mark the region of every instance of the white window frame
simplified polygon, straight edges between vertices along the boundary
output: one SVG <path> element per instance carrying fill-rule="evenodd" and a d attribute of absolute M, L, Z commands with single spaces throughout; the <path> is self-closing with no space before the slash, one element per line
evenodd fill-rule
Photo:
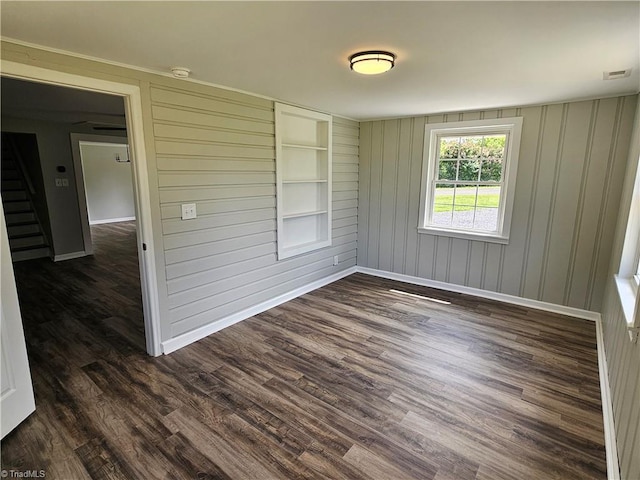
<path fill-rule="evenodd" d="M 640 334 L 640 213 L 640 158 L 637 158 L 635 177 L 632 193 L 620 263 L 618 273 L 614 276 L 624 316 L 631 341 L 636 343 Z"/>
<path fill-rule="evenodd" d="M 453 237 L 506 244 L 508 243 L 515 195 L 515 189 L 522 125 L 523 121 L 522 117 L 505 118 L 426 124 L 425 129 L 420 210 L 418 229 L 418 233 Z M 492 232 L 465 228 L 436 226 L 431 223 L 431 218 L 435 193 L 434 187 L 438 171 L 437 152 L 439 145 L 439 139 L 446 136 L 467 135 L 490 135 L 493 134 L 507 134 L 503 163 L 503 170 L 500 201 L 499 205 L 497 230 Z"/>

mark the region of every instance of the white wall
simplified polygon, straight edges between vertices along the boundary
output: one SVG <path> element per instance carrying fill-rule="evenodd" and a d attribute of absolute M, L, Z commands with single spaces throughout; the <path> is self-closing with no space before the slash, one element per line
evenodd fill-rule
<path fill-rule="evenodd" d="M 130 162 L 116 161 L 116 155 L 122 160 L 128 159 L 127 146 L 115 144 L 111 145 L 80 142 L 80 148 L 89 219 L 91 224 L 104 223 L 135 219 L 135 212 L 131 166 Z"/>

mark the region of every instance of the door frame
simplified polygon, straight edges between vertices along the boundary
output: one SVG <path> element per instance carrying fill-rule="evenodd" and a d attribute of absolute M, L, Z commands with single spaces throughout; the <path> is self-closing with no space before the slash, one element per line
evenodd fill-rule
<path fill-rule="evenodd" d="M 127 137 L 78 133 L 70 133 L 72 157 L 76 180 L 76 189 L 78 196 L 81 224 L 83 234 L 84 250 L 85 254 L 89 255 L 93 254 L 93 248 L 90 227 L 91 226 L 88 213 L 88 203 L 86 189 L 84 170 L 84 165 L 82 160 L 81 147 L 81 143 L 90 143 L 98 145 L 129 145 Z M 132 169 L 132 181 L 133 179 L 133 167 Z"/>
<path fill-rule="evenodd" d="M 131 155 L 136 216 L 136 227 L 145 330 L 146 348 L 149 355 L 158 356 L 162 354 L 161 340 L 159 295 L 155 259 L 151 201 L 144 135 L 141 91 L 139 86 L 103 80 L 15 62 L 3 60 L 1 64 L 2 76 L 18 79 L 120 96 L 124 99 L 128 142 Z M 1 231 L 0 235 L 7 235 L 6 231 Z"/>

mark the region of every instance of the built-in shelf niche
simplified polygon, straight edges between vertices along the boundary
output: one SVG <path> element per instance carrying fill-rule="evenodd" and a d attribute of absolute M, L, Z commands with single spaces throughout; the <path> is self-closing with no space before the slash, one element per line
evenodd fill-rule
<path fill-rule="evenodd" d="M 330 115 L 282 104 L 275 105 L 276 132 L 277 223 L 278 258 L 282 259 L 308 252 L 331 245 L 331 144 L 332 124 Z"/>

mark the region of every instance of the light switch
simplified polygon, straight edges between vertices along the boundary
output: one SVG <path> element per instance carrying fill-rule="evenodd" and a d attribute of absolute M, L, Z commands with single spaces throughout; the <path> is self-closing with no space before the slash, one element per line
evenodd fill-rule
<path fill-rule="evenodd" d="M 62 186 L 64 187 L 68 187 L 69 185 L 69 180 L 67 178 L 63 178 L 62 181 Z"/>
<path fill-rule="evenodd" d="M 192 204 L 182 204 L 181 208 L 182 210 L 182 219 L 185 220 L 190 219 L 194 219 L 197 217 L 196 212 L 196 204 L 194 203 Z"/>
<path fill-rule="evenodd" d="M 55 182 L 56 187 L 62 187 L 63 183 L 62 185 L 62 178 L 57 178 L 56 177 Z"/>

